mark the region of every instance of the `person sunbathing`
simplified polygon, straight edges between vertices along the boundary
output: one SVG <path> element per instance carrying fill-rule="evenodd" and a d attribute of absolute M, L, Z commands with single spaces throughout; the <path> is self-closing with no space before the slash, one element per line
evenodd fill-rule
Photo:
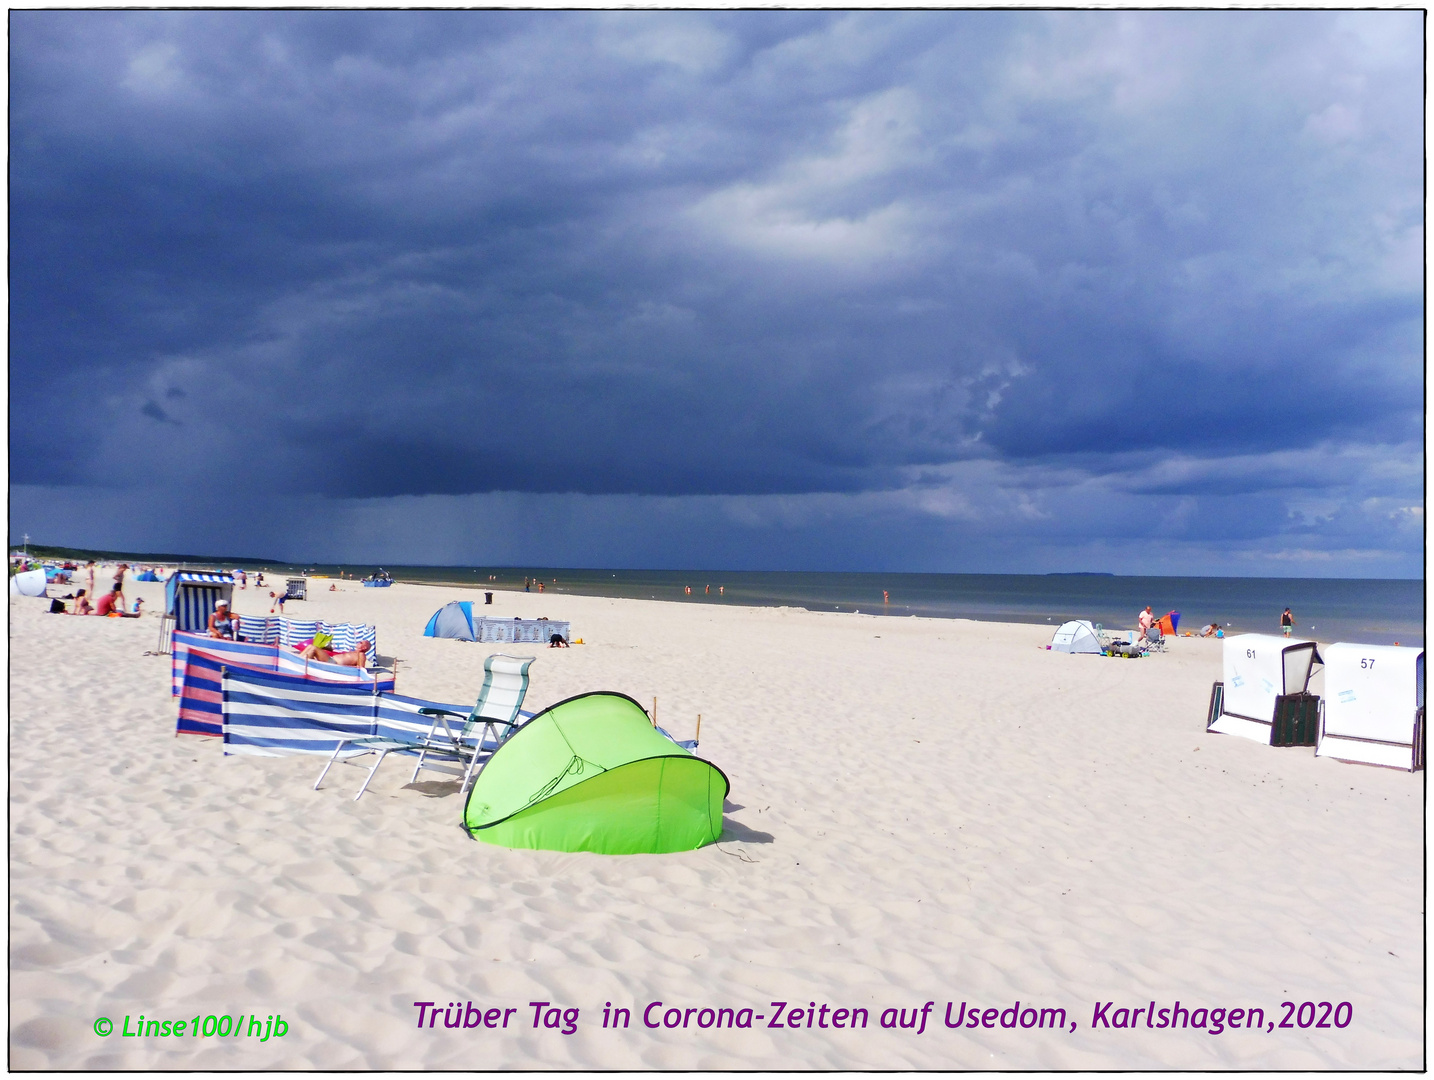
<path fill-rule="evenodd" d="M 73 614 L 80 615 L 89 615 L 93 613 L 93 608 L 89 600 L 85 589 L 79 589 L 75 598 Z"/>
<path fill-rule="evenodd" d="M 355 647 L 355 651 L 335 653 L 331 654 L 329 662 L 343 666 L 351 666 L 357 668 L 362 668 L 366 667 L 368 653 L 372 645 L 367 641 L 359 641 Z"/>
<path fill-rule="evenodd" d="M 366 641 L 358 642 L 353 652 L 333 652 L 311 641 L 300 651 L 300 656 L 305 659 L 312 659 L 344 666 L 361 668 L 366 666 L 367 654 L 372 645 Z"/>

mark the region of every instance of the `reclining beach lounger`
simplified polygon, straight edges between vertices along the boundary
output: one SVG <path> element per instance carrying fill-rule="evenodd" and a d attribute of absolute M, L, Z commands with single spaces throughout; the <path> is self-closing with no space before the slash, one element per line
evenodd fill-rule
<path fill-rule="evenodd" d="M 520 726 L 520 709 L 529 683 L 528 670 L 536 657 L 514 657 L 495 653 L 484 660 L 485 679 L 474 707 L 467 716 L 443 709 L 421 709 L 422 714 L 434 716 L 433 725 L 422 749 L 410 783 L 415 782 L 421 770 L 426 769 L 462 776 L 460 792 L 467 791 L 479 758 L 488 756 Z M 449 722 L 449 716 L 463 723 L 456 734 Z"/>
<path fill-rule="evenodd" d="M 427 733 L 390 731 L 386 734 L 340 741 L 314 784 L 316 791 L 339 754 L 373 753 L 377 756 L 354 800 L 359 800 L 385 758 L 391 753 L 416 754 L 418 759 L 410 784 L 416 781 L 420 771 L 427 769 L 463 777 L 460 792 L 467 790 L 480 759 L 485 760 L 520 724 L 520 709 L 528 684 L 528 669 L 535 657 L 518 658 L 497 654 L 485 659 L 485 681 L 473 709 L 468 714 L 435 706 L 419 708 L 417 713 L 433 718 Z M 461 726 L 450 724 L 449 717 L 462 721 Z"/>

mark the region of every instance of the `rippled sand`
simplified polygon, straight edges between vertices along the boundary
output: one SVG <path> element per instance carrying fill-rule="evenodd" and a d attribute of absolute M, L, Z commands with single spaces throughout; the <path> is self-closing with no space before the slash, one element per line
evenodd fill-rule
<path fill-rule="evenodd" d="M 358 769 L 340 767 L 317 793 L 312 760 L 224 758 L 217 740 L 175 736 L 167 657 L 152 656 L 160 621 L 50 617 L 39 600 L 10 598 L 11 1067 L 26 1069 L 511 1068 L 1421 1068 L 1423 1061 L 1422 777 L 1354 766 L 1203 732 L 1210 683 L 1220 675 L 1217 642 L 1178 639 L 1168 655 L 1133 662 L 1049 654 L 1047 627 L 498 592 L 491 614 L 569 619 L 585 646 L 539 651 L 526 706 L 533 709 L 584 690 L 612 688 L 658 704 L 662 726 L 689 738 L 701 713 L 701 749 L 733 782 L 723 843 L 680 855 L 615 857 L 504 850 L 467 839 L 452 784 L 405 785 L 411 770 L 389 762 L 357 804 Z M 313 580 L 314 598 L 289 615 L 376 622 L 382 654 L 401 658 L 399 692 L 460 702 L 476 696 L 488 646 L 422 638 L 426 617 L 461 590 L 406 585 L 380 591 Z M 1093 1008 L 1170 1008 L 1260 1008 L 1278 1024 L 1282 1001 L 1352 1003 L 1346 1028 L 1201 1031 L 1091 1028 Z M 278 1013 L 289 1027 L 284 1038 L 125 1038 L 117 1029 L 147 1019 Z M 945 1027 L 947 1006 L 1064 1008 L 1065 1028 Z M 418 1028 L 415 1001 L 513 1009 L 507 1029 Z M 869 1010 L 866 1030 L 768 1028 L 772 1004 Z M 700 1007 L 762 1012 L 752 1029 L 697 1028 Z M 534 1025 L 532 1001 L 580 1011 L 574 1034 Z M 688 1028 L 646 1028 L 642 1010 L 655 1000 L 688 1014 Z M 884 1009 L 918 1010 L 932 1001 L 924 1030 L 879 1027 Z M 605 1004 L 631 1009 L 630 1028 L 602 1028 Z M 267 611 L 253 589 L 235 592 L 239 612 Z M 128 586 L 157 608 L 162 585 Z M 108 1038 L 91 1026 L 103 1015 L 117 1024 Z"/>

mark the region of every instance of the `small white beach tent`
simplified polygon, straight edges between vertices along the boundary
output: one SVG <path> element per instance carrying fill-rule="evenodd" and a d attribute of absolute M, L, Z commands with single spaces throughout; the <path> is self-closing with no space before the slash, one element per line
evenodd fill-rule
<path fill-rule="evenodd" d="M 1102 654 L 1102 649 L 1096 632 L 1090 621 L 1067 621 L 1055 631 L 1049 646 L 1050 651 L 1071 653 Z"/>
<path fill-rule="evenodd" d="M 1253 634 L 1225 637 L 1223 663 L 1223 696 L 1220 715 L 1207 726 L 1208 731 L 1235 735 L 1270 745 L 1277 697 L 1306 692 L 1314 664 L 1323 663 L 1314 641 Z"/>
<path fill-rule="evenodd" d="M 1424 651 L 1418 648 L 1337 643 L 1325 649 L 1325 713 L 1315 756 L 1413 770 L 1423 768 Z"/>
<path fill-rule="evenodd" d="M 47 578 L 43 568 L 20 573 L 10 577 L 10 595 L 21 595 L 35 597 L 44 597 L 46 593 Z"/>

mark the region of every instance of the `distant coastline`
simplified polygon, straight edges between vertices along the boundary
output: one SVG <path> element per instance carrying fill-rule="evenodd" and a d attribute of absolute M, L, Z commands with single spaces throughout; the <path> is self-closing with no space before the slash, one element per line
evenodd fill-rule
<path fill-rule="evenodd" d="M 535 567 L 386 566 L 395 581 L 439 587 L 523 591 L 525 579 L 543 581 L 546 592 L 730 606 L 789 606 L 821 611 L 1058 625 L 1070 618 L 1088 619 L 1117 630 L 1134 626 L 1136 613 L 1149 603 L 1158 613 L 1180 610 L 1182 631 L 1216 620 L 1231 633 L 1252 632 L 1278 633 L 1278 614 L 1287 605 L 1295 611 L 1296 633 L 1326 642 L 1339 640 L 1381 644 L 1423 645 L 1424 591 L 1421 579 L 1139 577 L 1097 572 L 1029 574 L 947 574 L 799 571 L 637 570 Z M 123 560 L 138 565 L 161 563 L 199 569 L 264 569 L 276 574 L 363 578 L 381 568 L 376 564 L 298 564 L 285 561 L 91 551 L 31 544 L 30 550 L 36 557 Z"/>

